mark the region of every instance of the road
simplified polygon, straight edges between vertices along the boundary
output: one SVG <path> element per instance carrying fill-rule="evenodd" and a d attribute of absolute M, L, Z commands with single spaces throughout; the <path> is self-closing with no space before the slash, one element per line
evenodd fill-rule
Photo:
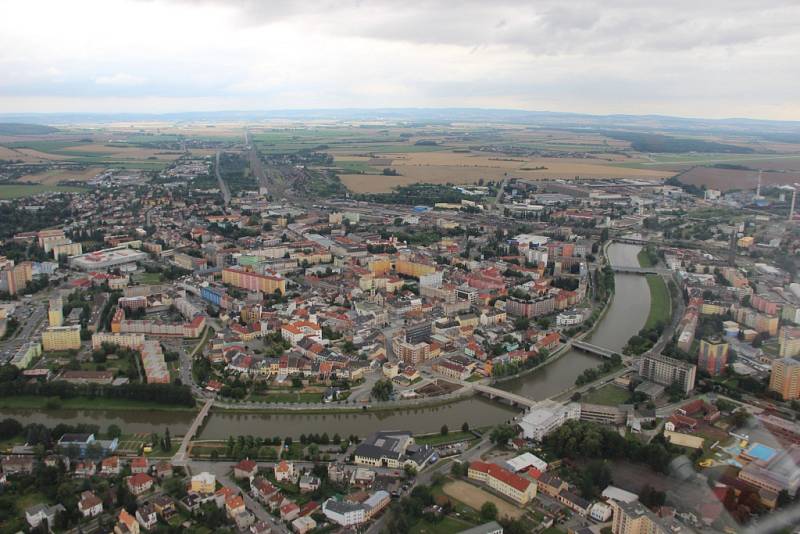
<path fill-rule="evenodd" d="M 220 159 L 222 152 L 217 150 L 215 161 L 215 174 L 218 181 L 219 186 L 225 205 L 229 205 L 231 198 L 231 194 L 227 184 L 223 180 L 220 173 Z"/>
<path fill-rule="evenodd" d="M 4 341 L 0 342 L 0 356 L 3 363 L 7 362 L 23 344 L 36 338 L 44 327 L 44 323 L 47 317 L 47 308 L 46 304 L 40 303 L 28 303 L 20 302 L 17 307 L 13 316 L 19 321 L 20 325 L 11 337 Z M 32 306 L 32 310 L 27 318 L 24 317 L 26 306 Z"/>

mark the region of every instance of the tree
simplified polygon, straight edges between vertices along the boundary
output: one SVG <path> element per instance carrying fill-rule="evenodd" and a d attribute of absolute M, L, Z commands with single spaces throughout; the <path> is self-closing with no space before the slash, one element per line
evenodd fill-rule
<path fill-rule="evenodd" d="M 449 432 L 448 426 L 443 424 L 440 430 L 440 434 L 443 436 L 447 436 Z"/>
<path fill-rule="evenodd" d="M 461 431 L 464 432 L 469 432 L 470 428 L 468 422 L 464 422 L 461 427 Z"/>
<path fill-rule="evenodd" d="M 371 392 L 372 397 L 379 401 L 387 401 L 390 399 L 393 392 L 393 386 L 392 382 L 388 379 L 383 379 L 376 382 L 373 386 Z"/>
<path fill-rule="evenodd" d="M 480 513 L 481 519 L 486 522 L 492 521 L 496 519 L 498 511 L 496 506 L 492 501 L 487 501 L 481 506 Z"/>
<path fill-rule="evenodd" d="M 516 429 L 512 426 L 508 425 L 499 425 L 492 430 L 490 434 L 490 441 L 495 444 L 501 446 L 505 446 L 512 439 L 516 437 L 517 433 Z"/>
<path fill-rule="evenodd" d="M 739 428 L 745 426 L 751 417 L 749 413 L 744 409 L 740 409 L 732 413 L 732 421 L 735 427 Z"/>

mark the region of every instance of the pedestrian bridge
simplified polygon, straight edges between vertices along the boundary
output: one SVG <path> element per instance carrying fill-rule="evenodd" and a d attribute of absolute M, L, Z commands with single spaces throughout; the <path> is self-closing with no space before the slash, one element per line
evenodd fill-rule
<path fill-rule="evenodd" d="M 612 268 L 615 273 L 626 274 L 641 274 L 648 275 L 646 274 L 668 275 L 673 272 L 668 269 L 653 267 L 638 267 L 616 266 L 612 266 Z"/>
<path fill-rule="evenodd" d="M 572 343 L 572 347 L 587 352 L 606 358 L 611 358 L 612 355 L 619 352 L 586 342 L 577 340 L 573 340 Z"/>
<path fill-rule="evenodd" d="M 173 465 L 180 466 L 186 465 L 187 459 L 187 453 L 188 445 L 195 436 L 206 418 L 213 404 L 213 399 L 209 399 L 205 403 L 190 427 L 187 431 L 182 440 L 179 448 L 172 460 Z"/>
<path fill-rule="evenodd" d="M 536 404 L 536 401 L 517 394 L 490 386 L 481 384 L 476 384 L 473 386 L 476 391 L 485 395 L 492 399 L 500 398 L 510 402 L 513 405 L 529 408 Z"/>

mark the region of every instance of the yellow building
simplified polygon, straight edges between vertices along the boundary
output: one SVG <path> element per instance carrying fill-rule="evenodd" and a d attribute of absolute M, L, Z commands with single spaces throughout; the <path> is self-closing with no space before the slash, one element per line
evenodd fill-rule
<path fill-rule="evenodd" d="M 519 505 L 524 506 L 536 496 L 537 485 L 535 481 L 520 476 L 495 464 L 487 463 L 480 461 L 474 461 L 469 465 L 468 472 L 468 478 L 483 482 L 497 492 L 513 501 Z"/>
<path fill-rule="evenodd" d="M 741 248 L 750 248 L 753 246 L 754 242 L 754 238 L 750 236 L 744 236 L 740 238 L 739 238 L 737 242 L 737 246 Z"/>
<path fill-rule="evenodd" d="M 63 322 L 63 302 L 61 298 L 54 298 L 49 300 L 49 307 L 48 316 L 49 326 L 54 327 L 62 326 Z"/>
<path fill-rule="evenodd" d="M 214 474 L 207 472 L 201 472 L 191 478 L 190 488 L 192 492 L 203 494 L 210 494 L 215 492 L 216 488 L 216 480 Z"/>
<path fill-rule="evenodd" d="M 617 500 L 610 500 L 613 512 L 612 534 L 666 534 L 667 530 L 661 523 L 658 517 L 639 502 L 628 503 L 615 501 Z"/>
<path fill-rule="evenodd" d="M 398 259 L 395 264 L 395 269 L 397 273 L 416 278 L 436 272 L 435 266 L 424 263 L 418 262 L 408 259 Z"/>
<path fill-rule="evenodd" d="M 60 256 L 72 256 L 81 255 L 83 252 L 81 243 L 65 243 L 61 244 L 55 245 L 52 248 L 54 259 L 58 260 Z"/>
<path fill-rule="evenodd" d="M 702 306 L 700 312 L 704 315 L 723 315 L 727 311 L 727 307 L 715 303 L 705 302 Z"/>
<path fill-rule="evenodd" d="M 74 326 L 68 326 L 50 327 L 45 330 L 42 335 L 43 351 L 63 351 L 75 349 L 80 349 L 81 343 L 80 334 L 81 328 L 78 324 Z"/>
<path fill-rule="evenodd" d="M 769 389 L 780 394 L 783 400 L 788 400 L 800 398 L 800 361 L 787 357 L 773 360 L 769 386 Z"/>
<path fill-rule="evenodd" d="M 272 275 L 264 275 L 235 268 L 225 268 L 222 273 L 222 278 L 223 282 L 240 288 L 267 293 L 273 293 L 278 290 L 283 295 L 286 290 L 286 280 L 280 276 Z"/>
<path fill-rule="evenodd" d="M 92 335 L 92 346 L 93 350 L 101 348 L 104 343 L 107 343 L 126 348 L 130 348 L 137 349 L 143 346 L 146 339 L 144 334 L 136 333 L 119 333 L 99 332 Z"/>
<path fill-rule="evenodd" d="M 387 258 L 383 258 L 381 259 L 377 259 L 369 262 L 368 266 L 370 270 L 374 275 L 379 276 L 388 273 L 392 267 L 391 260 Z"/>

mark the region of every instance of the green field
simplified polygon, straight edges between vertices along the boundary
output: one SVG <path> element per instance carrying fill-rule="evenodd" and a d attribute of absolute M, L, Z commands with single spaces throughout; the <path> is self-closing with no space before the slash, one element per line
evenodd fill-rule
<path fill-rule="evenodd" d="M 49 185 L 37 184 L 33 185 L 21 184 L 0 184 L 0 200 L 26 197 L 46 192 L 86 192 L 90 190 L 86 188 L 67 186 Z"/>
<path fill-rule="evenodd" d="M 650 310 L 645 324 L 645 328 L 651 328 L 660 322 L 666 326 L 670 321 L 671 315 L 671 301 L 668 290 L 661 276 L 652 274 L 647 274 L 646 278 L 650 290 L 651 298 Z"/>
<path fill-rule="evenodd" d="M 296 392 L 288 391 L 284 392 L 276 391 L 271 391 L 266 394 L 252 394 L 249 399 L 253 402 L 280 403 L 318 403 L 322 401 L 322 394 L 317 392 Z"/>
<path fill-rule="evenodd" d="M 153 284 L 158 284 L 162 281 L 162 277 L 161 273 L 146 273 L 136 273 L 133 277 L 134 281 L 144 285 Z"/>
<path fill-rule="evenodd" d="M 637 255 L 638 262 L 641 267 L 653 267 L 654 265 L 650 258 L 650 257 L 647 253 L 645 248 L 642 248 Z"/>
<path fill-rule="evenodd" d="M 622 388 L 609 384 L 582 396 L 581 401 L 592 404 L 597 404 L 611 406 L 615 406 L 626 403 L 630 396 L 630 392 Z"/>
<path fill-rule="evenodd" d="M 426 444 L 434 446 L 445 443 L 448 443 L 456 441 L 476 439 L 475 437 L 471 432 L 451 431 L 446 435 L 441 435 L 440 433 L 414 437 L 416 443 L 422 444 Z"/>

